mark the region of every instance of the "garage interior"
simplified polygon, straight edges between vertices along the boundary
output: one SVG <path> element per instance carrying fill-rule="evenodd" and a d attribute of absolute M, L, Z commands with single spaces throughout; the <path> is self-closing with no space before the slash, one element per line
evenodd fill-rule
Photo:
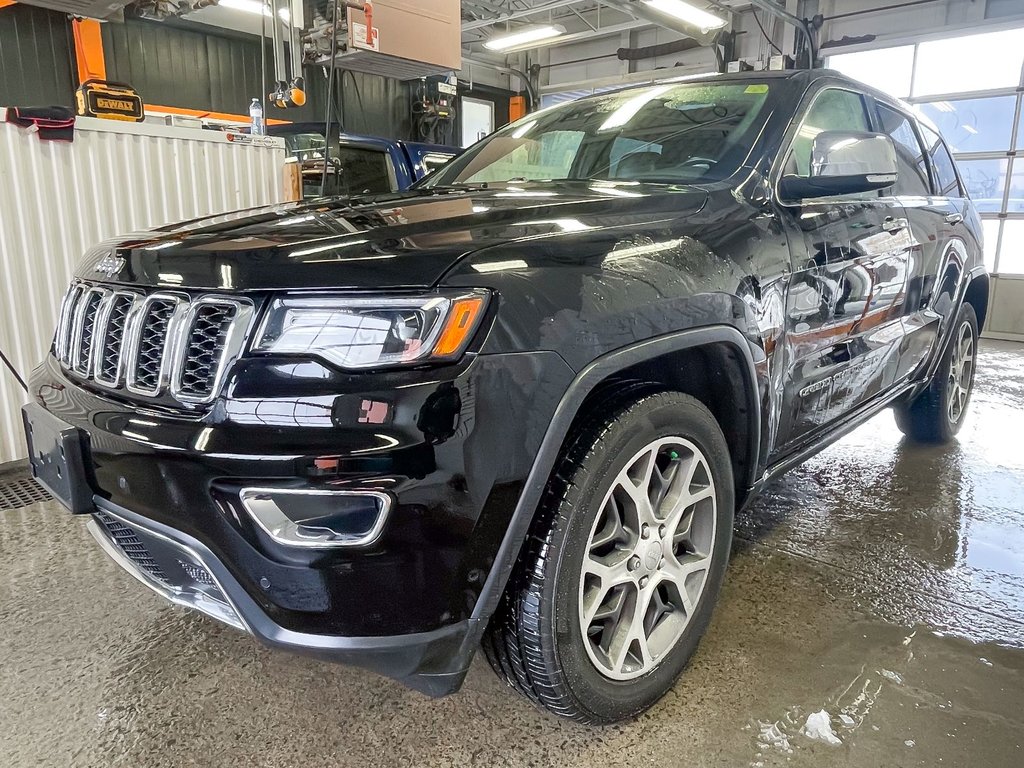
<path fill-rule="evenodd" d="M 320 0 L 0 0 L 0 171 L 0 744 L 0 766 L 636 765 L 695 766 L 1019 766 L 1024 764 L 1024 449 L 1024 159 L 1024 2 L 1017 0 L 698 0 L 688 4 L 722 22 L 710 29 L 659 11 L 650 0 L 376 0 L 368 18 L 363 3 Z M 62 296 L 83 253 L 106 238 L 203 216 L 380 184 L 380 192 L 397 191 L 486 135 L 537 110 L 605 91 L 712 73 L 806 66 L 811 58 L 905 101 L 940 127 L 982 220 L 991 289 L 970 414 L 956 441 L 932 448 L 907 442 L 887 411 L 774 482 L 736 521 L 729 572 L 708 635 L 671 693 L 634 721 L 601 729 L 560 721 L 507 692 L 479 654 L 462 691 L 433 700 L 372 673 L 259 648 L 248 636 L 151 596 L 98 550 L 84 529 L 30 477 L 21 415 L 28 375 L 49 350 Z M 74 142 L 64 143 L 45 122 L 27 130 L 11 121 L 14 107 L 63 107 L 75 115 Z M 383 159 L 352 161 L 366 179 L 346 179 L 322 157 L 328 151 L 368 153 Z M 828 712 L 835 741 L 806 734 L 809 715 Z"/>

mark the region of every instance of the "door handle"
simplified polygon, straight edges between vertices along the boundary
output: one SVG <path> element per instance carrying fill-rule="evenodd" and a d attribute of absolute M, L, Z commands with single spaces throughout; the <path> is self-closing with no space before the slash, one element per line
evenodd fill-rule
<path fill-rule="evenodd" d="M 896 218 L 889 216 L 883 220 L 882 227 L 883 230 L 890 233 L 895 233 L 904 229 L 908 226 L 908 222 L 906 218 Z"/>
<path fill-rule="evenodd" d="M 956 212 L 945 215 L 944 220 L 947 224 L 954 225 L 958 224 L 963 222 L 964 218 L 963 214 Z"/>

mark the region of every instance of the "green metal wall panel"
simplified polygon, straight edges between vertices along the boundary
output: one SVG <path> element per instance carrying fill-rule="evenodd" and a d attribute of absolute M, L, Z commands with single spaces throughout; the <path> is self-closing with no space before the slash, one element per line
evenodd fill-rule
<path fill-rule="evenodd" d="M 73 106 L 76 79 L 70 22 L 65 14 L 33 6 L 18 4 L 0 8 L 0 106 L 41 106 L 56 105 Z"/>

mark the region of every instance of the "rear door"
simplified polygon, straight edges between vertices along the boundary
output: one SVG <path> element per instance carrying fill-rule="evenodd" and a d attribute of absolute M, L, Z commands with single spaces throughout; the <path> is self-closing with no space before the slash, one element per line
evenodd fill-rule
<path fill-rule="evenodd" d="M 934 348 L 943 317 L 950 311 L 966 255 L 964 240 L 968 235 L 965 214 L 967 205 L 949 155 L 940 137 L 897 106 L 879 101 L 876 106 L 881 129 L 893 138 L 897 151 L 900 179 L 891 192 L 905 209 L 913 242 L 908 265 L 908 288 L 903 310 L 904 335 L 900 357 L 898 374 L 900 378 L 912 377 Z"/>
<path fill-rule="evenodd" d="M 806 201 L 792 205 L 781 205 L 779 214 L 788 234 L 795 267 L 787 296 L 786 360 L 787 370 L 777 445 L 777 456 L 790 452 L 832 426 L 835 421 L 886 389 L 894 381 L 903 331 L 899 310 L 905 296 L 910 239 L 904 209 L 897 199 L 873 192 Z M 845 86 L 827 86 L 808 96 L 784 158 L 783 173 L 807 174 L 814 137 L 822 131 L 871 131 L 876 126 L 867 97 Z"/>

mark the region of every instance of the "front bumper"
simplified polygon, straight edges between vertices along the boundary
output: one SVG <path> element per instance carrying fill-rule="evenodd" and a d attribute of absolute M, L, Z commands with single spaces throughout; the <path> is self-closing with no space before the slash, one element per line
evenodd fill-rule
<path fill-rule="evenodd" d="M 463 621 L 434 631 L 393 636 L 341 637 L 298 632 L 286 629 L 273 622 L 248 595 L 228 570 L 202 542 L 171 528 L 141 517 L 95 497 L 96 510 L 86 527 L 107 554 L 132 576 L 170 602 L 199 611 L 215 619 L 252 635 L 268 646 L 368 668 L 401 680 L 411 687 L 431 695 L 443 695 L 458 689 L 471 659 L 465 648 L 472 620 Z M 443 661 L 441 668 L 433 664 L 438 659 Z"/>
<path fill-rule="evenodd" d="M 241 364 L 225 387 L 232 397 L 215 401 L 205 413 L 185 415 L 121 401 L 69 379 L 51 358 L 33 372 L 30 385 L 35 405 L 82 433 L 85 493 L 81 511 L 93 516 L 89 526 L 109 554 L 158 594 L 242 629 L 269 645 L 373 669 L 432 695 L 457 689 L 474 653 L 474 611 L 551 417 L 573 373 L 554 353 L 481 355 L 465 366 L 430 372 L 342 375 L 315 366 L 281 362 Z M 327 550 L 287 546 L 259 527 L 242 505 L 243 489 L 256 487 L 298 491 L 382 491 L 392 500 L 386 526 L 366 545 Z M 366 419 L 364 402 L 386 405 L 386 419 Z M 159 567 L 155 571 L 130 553 L 140 545 Z"/>

